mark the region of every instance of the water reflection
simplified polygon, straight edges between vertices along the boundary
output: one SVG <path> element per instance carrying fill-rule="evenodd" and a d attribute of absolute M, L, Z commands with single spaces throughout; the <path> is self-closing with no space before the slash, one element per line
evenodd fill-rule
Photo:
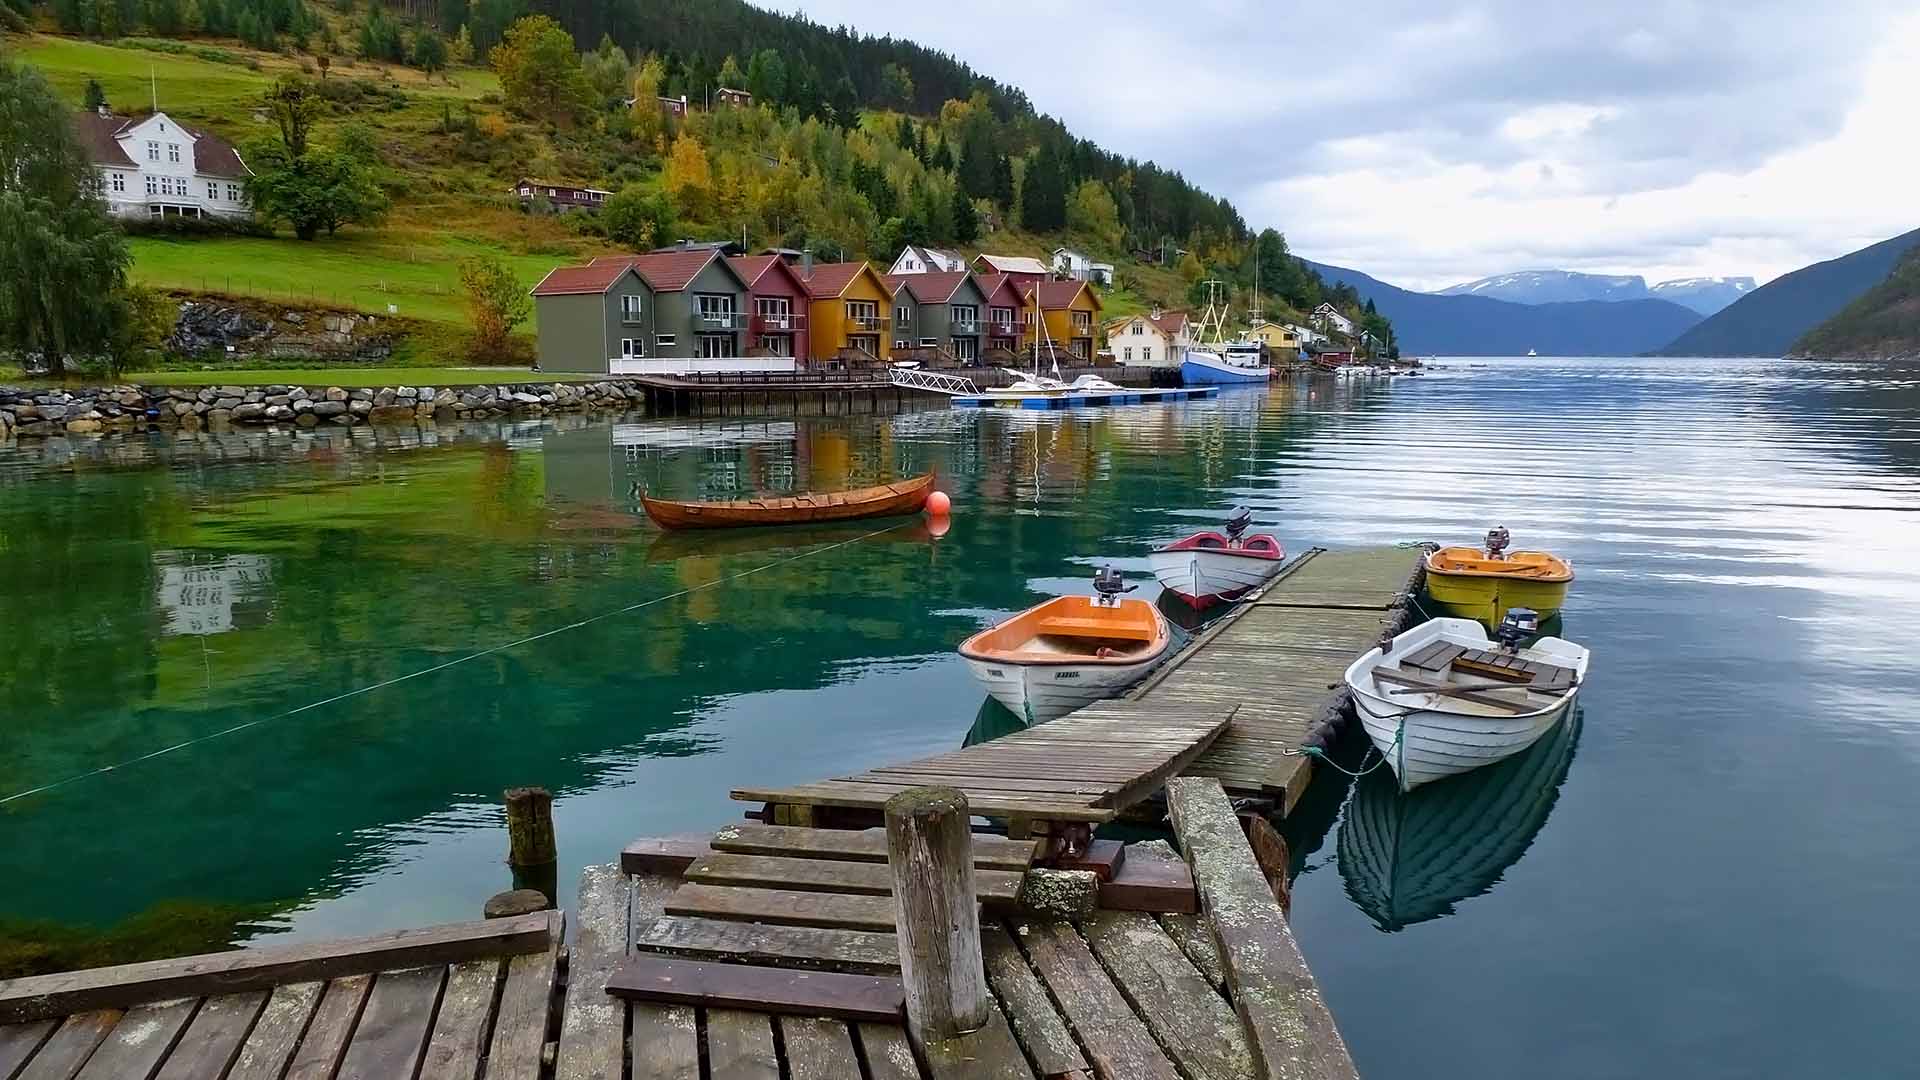
<path fill-rule="evenodd" d="M 1547 821 L 1572 762 L 1583 720 L 1579 707 L 1522 755 L 1401 794 L 1389 770 L 1377 769 L 1356 781 L 1339 827 L 1337 846 L 1339 870 L 1351 898 L 1381 930 L 1390 932 L 1451 914 L 1457 902 L 1488 892 L 1524 853 Z"/>
<path fill-rule="evenodd" d="M 184 552 L 164 551 L 154 554 L 154 564 L 159 576 L 157 605 L 163 620 L 163 632 L 169 635 L 216 635 L 236 630 L 236 608 L 240 613 L 239 628 L 252 629 L 264 624 L 270 616 L 271 559 L 260 555 L 236 555 L 201 559 Z"/>

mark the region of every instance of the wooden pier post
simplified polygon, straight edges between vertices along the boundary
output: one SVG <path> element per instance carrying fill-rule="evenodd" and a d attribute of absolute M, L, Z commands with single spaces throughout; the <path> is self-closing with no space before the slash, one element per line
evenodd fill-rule
<path fill-rule="evenodd" d="M 949 1039 L 985 1027 L 990 1015 L 983 963 L 968 801 L 963 793 L 951 787 L 921 787 L 895 795 L 884 804 L 888 861 L 892 873 L 896 929 L 909 1028 L 923 1044 Z"/>
<path fill-rule="evenodd" d="M 557 861 L 557 844 L 552 817 L 552 795 L 547 789 L 540 787 L 517 787 L 505 791 L 506 814 L 509 838 L 509 864 L 518 867 L 538 866 Z"/>

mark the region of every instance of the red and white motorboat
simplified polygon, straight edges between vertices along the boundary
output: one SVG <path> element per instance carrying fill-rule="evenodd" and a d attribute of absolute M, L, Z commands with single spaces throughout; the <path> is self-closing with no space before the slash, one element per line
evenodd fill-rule
<path fill-rule="evenodd" d="M 1244 508 L 1236 508 L 1226 524 L 1224 534 L 1207 529 L 1154 551 L 1149 557 L 1149 565 L 1162 586 L 1198 611 L 1241 597 L 1279 572 L 1286 554 L 1277 539 L 1268 534 L 1244 535 L 1251 522 L 1251 513 Z"/>

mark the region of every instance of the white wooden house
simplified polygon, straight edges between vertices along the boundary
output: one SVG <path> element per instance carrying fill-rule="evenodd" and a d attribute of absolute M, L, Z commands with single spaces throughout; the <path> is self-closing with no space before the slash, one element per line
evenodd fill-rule
<path fill-rule="evenodd" d="M 230 142 L 208 132 L 179 123 L 162 111 L 140 119 L 117 116 L 104 108 L 75 115 L 76 134 L 101 178 L 103 195 L 112 214 L 128 218 L 203 217 L 241 218 L 252 214 L 247 187 L 253 173 Z"/>

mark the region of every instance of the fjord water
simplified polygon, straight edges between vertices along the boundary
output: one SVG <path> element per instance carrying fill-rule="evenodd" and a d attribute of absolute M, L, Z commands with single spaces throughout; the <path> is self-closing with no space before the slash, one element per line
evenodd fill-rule
<path fill-rule="evenodd" d="M 1353 786 L 1326 772 L 1288 830 L 1299 864 L 1292 923 L 1365 1075 L 1380 1077 L 1893 1075 L 1911 1068 L 1920 900 L 1920 372 L 1766 361 L 1464 360 L 1429 378 L 1226 393 L 1214 401 L 1058 414 L 928 411 L 881 416 L 455 425 L 436 430 L 166 436 L 0 446 L 0 800 L 0 827 L 0 941 L 171 926 L 217 941 L 311 938 L 471 917 L 507 881 L 499 791 L 528 782 L 556 790 L 562 886 L 636 836 L 711 829 L 740 816 L 728 787 L 807 780 L 952 747 L 998 723 L 951 650 L 985 621 L 1086 582 L 1108 560 L 1144 580 L 1144 552 L 1243 503 L 1291 549 L 1477 539 L 1491 524 L 1572 559 L 1579 574 L 1560 630 L 1596 653 L 1578 723 L 1499 772 L 1404 803 L 1376 775 Z M 959 509 L 944 537 L 914 519 L 790 533 L 664 537 L 636 514 L 639 488 L 682 498 L 870 482 L 934 468 Z"/>

